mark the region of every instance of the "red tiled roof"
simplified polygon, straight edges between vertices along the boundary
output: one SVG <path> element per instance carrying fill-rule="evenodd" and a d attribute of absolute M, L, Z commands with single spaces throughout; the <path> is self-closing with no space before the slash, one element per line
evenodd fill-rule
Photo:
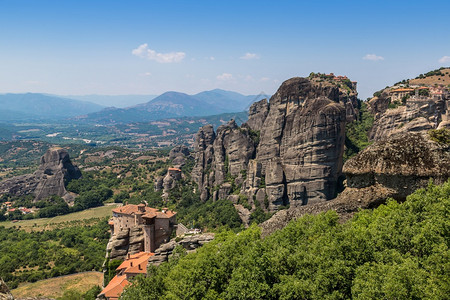
<path fill-rule="evenodd" d="M 415 90 L 411 88 L 402 88 L 404 89 L 399 89 L 391 90 L 390 93 L 399 92 L 406 92 L 408 91 L 411 92 Z"/>
<path fill-rule="evenodd" d="M 114 299 L 118 299 L 123 291 L 123 290 L 129 283 L 127 279 L 126 280 L 126 275 L 116 275 L 103 290 L 101 293 L 102 294 L 107 298 L 111 300 Z"/>
<path fill-rule="evenodd" d="M 147 271 L 148 258 L 154 255 L 154 253 L 143 252 L 139 252 L 139 253 L 131 255 L 115 270 L 118 271 L 122 271 L 111 280 L 101 293 L 107 298 L 111 300 L 112 299 L 114 300 L 119 298 L 124 288 L 130 283 L 127 279 L 127 275 L 138 274 L 145 274 Z"/>
<path fill-rule="evenodd" d="M 172 167 L 167 169 L 170 171 L 177 171 L 181 172 L 181 169 Z"/>
<path fill-rule="evenodd" d="M 154 255 L 154 253 L 146 252 L 140 252 L 136 254 L 134 254 L 132 255 L 124 261 L 122 263 L 116 270 L 129 269 L 127 268 L 133 267 L 130 265 L 136 266 L 140 263 L 142 259 L 148 260 L 149 257 Z"/>
<path fill-rule="evenodd" d="M 145 207 L 145 212 L 142 212 L 138 210 L 139 205 L 137 205 L 129 204 L 122 207 L 116 208 L 112 210 L 115 213 L 132 215 L 133 214 L 143 214 L 143 216 L 141 217 L 148 218 L 170 218 L 176 214 L 176 212 L 170 210 L 160 211 L 158 209 L 145 206 L 141 203 L 140 205 Z"/>

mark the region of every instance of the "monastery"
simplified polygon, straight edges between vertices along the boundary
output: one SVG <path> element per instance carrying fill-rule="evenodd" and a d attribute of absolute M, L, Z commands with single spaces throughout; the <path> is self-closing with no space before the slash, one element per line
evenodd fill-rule
<path fill-rule="evenodd" d="M 128 254 L 125 260 L 116 270 L 116 275 L 97 297 L 101 299 L 118 300 L 120 296 L 126 286 L 130 284 L 130 279 L 137 275 L 147 273 L 147 266 L 149 257 L 153 256 L 155 251 L 160 245 L 168 240 L 176 226 L 176 212 L 166 209 L 159 210 L 154 208 L 149 207 L 144 204 L 134 205 L 130 204 L 112 210 L 113 217 L 109 222 L 112 235 L 124 230 L 128 230 L 134 227 L 142 227 L 144 232 L 144 251 L 136 254 Z"/>

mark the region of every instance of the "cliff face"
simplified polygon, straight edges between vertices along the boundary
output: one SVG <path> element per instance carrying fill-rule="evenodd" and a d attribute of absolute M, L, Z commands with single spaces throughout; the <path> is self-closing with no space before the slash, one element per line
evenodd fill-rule
<path fill-rule="evenodd" d="M 19 196 L 23 195 L 32 194 L 34 195 L 36 201 L 46 198 L 52 195 L 57 195 L 62 197 L 68 202 L 73 201 L 73 197 L 65 190 L 65 183 L 66 183 L 73 179 L 77 179 L 81 177 L 81 173 L 79 169 L 71 163 L 69 155 L 66 150 L 59 148 L 50 148 L 41 159 L 39 169 L 32 174 L 30 174 L 14 177 L 0 182 L 0 194 L 4 194 L 6 193 Z"/>
<path fill-rule="evenodd" d="M 239 127 L 232 121 L 226 125 L 218 127 L 216 134 L 211 126 L 206 126 L 200 129 L 196 137 L 195 150 L 196 163 L 192 177 L 202 192 L 203 201 L 211 196 L 215 199 L 227 198 L 236 202 L 238 197 L 229 194 L 238 193 L 246 195 L 253 208 L 258 205 L 272 212 L 282 205 L 298 206 L 333 199 L 336 195 L 338 178 L 341 173 L 346 121 L 354 118 L 356 103 L 356 92 L 350 88 L 345 89 L 336 82 L 323 80 L 319 78 L 293 78 L 284 82 L 268 102 L 264 100 L 254 103 L 250 108 L 248 122 Z"/>
<path fill-rule="evenodd" d="M 144 232 L 142 227 L 135 227 L 130 229 L 125 229 L 117 232 L 116 234 L 112 235 L 107 245 L 107 256 L 111 259 L 119 259 L 123 260 L 128 253 L 131 254 L 140 253 L 138 252 L 144 251 Z"/>
<path fill-rule="evenodd" d="M 403 200 L 411 193 L 415 190 L 426 186 L 431 178 L 438 184 L 445 182 L 450 177 L 450 153 L 449 145 L 442 144 L 432 141 L 427 133 L 404 133 L 377 142 L 369 146 L 353 158 L 346 162 L 343 169 L 347 179 L 347 192 L 364 189 L 370 187 L 377 187 L 381 190 L 389 191 L 389 197 L 393 197 L 399 200 Z"/>

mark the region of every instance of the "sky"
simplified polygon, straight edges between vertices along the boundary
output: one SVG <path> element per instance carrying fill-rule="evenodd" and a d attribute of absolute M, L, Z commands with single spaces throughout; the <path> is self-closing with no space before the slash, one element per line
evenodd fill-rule
<path fill-rule="evenodd" d="M 0 93 L 15 93 L 34 92 L 67 95 L 103 94 L 108 95 L 141 94 L 160 94 L 166 91 L 176 91 L 192 94 L 217 88 L 235 91 L 245 94 L 274 93 L 283 81 L 296 76 L 307 76 L 311 72 L 332 73 L 347 76 L 357 83 L 360 99 L 366 99 L 376 91 L 403 79 L 415 77 L 420 74 L 443 66 L 450 66 L 450 0 L 433 1 L 330 1 L 232 1 L 187 1 L 52 0 L 0 0 Z"/>

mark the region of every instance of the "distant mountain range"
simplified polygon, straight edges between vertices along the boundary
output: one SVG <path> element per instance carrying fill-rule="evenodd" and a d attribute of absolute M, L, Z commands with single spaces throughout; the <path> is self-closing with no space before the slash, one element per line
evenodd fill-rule
<path fill-rule="evenodd" d="M 105 107 L 93 103 L 84 101 L 62 98 L 61 97 L 35 93 L 28 93 L 24 94 L 0 94 L 0 121 L 31 120 L 56 119 L 62 119 L 90 113 L 103 109 Z"/>
<path fill-rule="evenodd" d="M 192 95 L 176 92 L 167 92 L 151 100 L 146 103 L 126 108 L 107 108 L 101 111 L 92 113 L 78 118 L 77 119 L 81 121 L 109 124 L 139 122 L 145 122 L 163 119 L 196 116 L 206 116 L 234 112 L 244 111 L 252 103 L 263 98 L 268 97 L 267 95 L 251 95 L 247 96 L 234 92 L 217 89 L 213 90 L 207 91 Z"/>
<path fill-rule="evenodd" d="M 63 97 L 71 99 L 86 101 L 90 102 L 107 107 L 111 107 L 122 108 L 128 107 L 147 102 L 157 97 L 159 95 L 68 95 Z"/>
<path fill-rule="evenodd" d="M 110 124 L 144 122 L 170 118 L 206 116 L 244 111 L 253 102 L 269 96 L 263 95 L 251 95 L 247 96 L 234 92 L 217 89 L 209 91 L 205 91 L 194 95 L 176 92 L 166 92 L 157 97 L 150 95 L 136 95 L 114 96 L 97 95 L 77 96 L 60 96 L 34 93 L 18 94 L 0 94 L 0 122 L 39 120 L 66 119 L 91 123 Z M 144 103 L 130 106 L 125 108 L 107 107 L 97 104 L 102 103 L 110 106 L 118 103 L 122 105 L 126 102 L 134 104 L 139 101 L 147 101 Z M 67 97 L 73 97 L 78 99 L 72 99 Z"/>

